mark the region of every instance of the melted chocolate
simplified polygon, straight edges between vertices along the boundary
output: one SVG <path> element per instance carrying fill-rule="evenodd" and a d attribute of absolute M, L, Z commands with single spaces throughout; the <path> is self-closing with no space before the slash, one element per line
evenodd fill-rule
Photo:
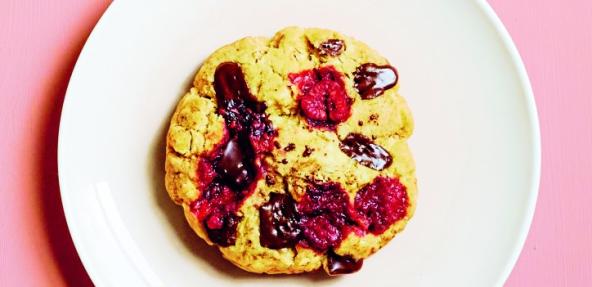
<path fill-rule="evenodd" d="M 334 57 L 339 55 L 343 52 L 345 44 L 344 44 L 343 40 L 337 39 L 329 39 L 322 43 L 321 43 L 317 49 L 319 55 L 322 56 L 332 56 Z"/>
<path fill-rule="evenodd" d="M 358 67 L 354 74 L 355 87 L 363 99 L 371 99 L 380 96 L 387 90 L 395 86 L 398 80 L 398 75 L 396 69 L 389 65 L 378 66 L 378 65 L 371 63 L 367 63 Z"/>
<path fill-rule="evenodd" d="M 224 181 L 238 188 L 244 187 L 250 184 L 254 178 L 255 174 L 255 170 L 252 162 L 245 155 L 250 152 L 244 150 L 249 147 L 245 144 L 240 144 L 237 138 L 232 138 L 227 144 L 217 164 L 217 170 L 224 179 Z"/>
<path fill-rule="evenodd" d="M 268 248 L 277 249 L 294 246 L 300 239 L 302 232 L 299 225 L 299 218 L 294 201 L 289 195 L 276 193 L 271 193 L 269 201 L 262 205 L 259 210 L 260 218 L 260 239 L 261 245 Z"/>
<path fill-rule="evenodd" d="M 231 62 L 220 63 L 215 72 L 214 79 L 214 87 L 219 109 L 227 109 L 236 103 L 240 105 L 242 103 L 250 104 L 250 106 L 255 106 L 256 101 L 250 93 L 240 66 L 238 63 Z M 226 119 L 227 122 L 231 120 L 237 120 L 235 119 Z"/>
<path fill-rule="evenodd" d="M 344 153 L 364 166 L 377 170 L 382 170 L 388 167 L 392 162 L 392 157 L 386 150 L 379 145 L 375 144 L 371 140 L 360 134 L 351 133 L 340 143 L 340 148 Z"/>
<path fill-rule="evenodd" d="M 342 256 L 335 254 L 331 249 L 327 254 L 327 270 L 330 275 L 350 274 L 360 270 L 363 264 L 363 260 L 355 260 L 350 256 Z"/>

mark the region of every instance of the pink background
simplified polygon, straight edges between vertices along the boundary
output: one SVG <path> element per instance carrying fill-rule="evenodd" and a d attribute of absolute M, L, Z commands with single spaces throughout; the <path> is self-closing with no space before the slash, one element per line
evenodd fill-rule
<path fill-rule="evenodd" d="M 85 0 L 42 1 L 26 0 L 0 0 L 0 7 L 0 217 L 0 286 L 87 286 L 92 285 L 82 266 L 71 241 L 61 207 L 57 174 L 56 149 L 60 110 L 70 73 L 87 36 L 108 5 L 109 1 Z M 592 0 L 489 0 L 508 28 L 521 53 L 532 82 L 541 122 L 543 161 L 540 193 L 535 216 L 526 244 L 506 286 L 592 286 Z"/>

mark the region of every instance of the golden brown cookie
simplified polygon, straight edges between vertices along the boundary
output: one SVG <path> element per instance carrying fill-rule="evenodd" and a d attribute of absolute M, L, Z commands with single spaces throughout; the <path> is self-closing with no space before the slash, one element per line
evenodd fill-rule
<path fill-rule="evenodd" d="M 406 142 L 413 130 L 412 116 L 404 100 L 398 93 L 398 74 L 388 61 L 359 41 L 329 30 L 290 27 L 277 32 L 273 38 L 250 37 L 239 40 L 216 51 L 206 60 L 195 77 L 194 86 L 180 101 L 172 118 L 167 138 L 166 163 L 166 188 L 171 198 L 183 208 L 186 218 L 195 232 L 209 244 L 218 247 L 225 258 L 241 268 L 250 272 L 276 274 L 309 272 L 323 267 L 329 274 L 351 273 L 359 269 L 364 259 L 382 247 L 403 229 L 415 210 L 416 194 L 415 166 Z"/>

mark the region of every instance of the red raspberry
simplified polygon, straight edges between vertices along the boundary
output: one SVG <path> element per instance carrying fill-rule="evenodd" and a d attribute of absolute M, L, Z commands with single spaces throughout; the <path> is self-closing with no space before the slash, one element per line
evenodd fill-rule
<path fill-rule="evenodd" d="M 322 127 L 334 129 L 336 125 L 345 121 L 351 116 L 351 101 L 346 92 L 342 74 L 336 70 L 333 66 L 327 66 L 316 69 L 303 71 L 299 73 L 289 75 L 290 81 L 299 88 L 301 94 L 299 97 L 301 110 L 304 116 L 308 119 L 310 124 L 314 127 Z"/>
<path fill-rule="evenodd" d="M 201 158 L 198 163 L 198 167 L 197 169 L 199 182 L 201 186 L 201 190 L 205 189 L 215 178 L 217 175 L 210 162 L 204 158 Z"/>
<path fill-rule="evenodd" d="M 365 186 L 356 194 L 354 207 L 362 224 L 366 227 L 369 232 L 376 234 L 380 234 L 387 230 L 393 223 L 403 218 L 407 215 L 407 209 L 409 202 L 405 186 L 400 183 L 398 179 L 394 178 L 381 177 L 377 177 L 373 182 Z"/>
<path fill-rule="evenodd" d="M 325 100 L 323 97 L 319 97 L 312 94 L 308 94 L 302 98 L 300 103 L 302 111 L 307 118 L 318 121 L 327 121 L 327 114 Z"/>
<path fill-rule="evenodd" d="M 333 85 L 334 86 L 329 92 L 328 97 L 328 105 L 329 117 L 332 121 L 337 123 L 346 121 L 350 117 L 351 113 L 350 105 L 350 100 L 345 93 L 345 89 L 341 89 L 337 88 L 338 84 L 334 82 Z"/>

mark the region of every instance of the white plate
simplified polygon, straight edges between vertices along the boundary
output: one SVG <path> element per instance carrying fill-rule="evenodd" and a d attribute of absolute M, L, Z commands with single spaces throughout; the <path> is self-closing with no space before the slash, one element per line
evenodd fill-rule
<path fill-rule="evenodd" d="M 347 1 L 327 0 L 269 1 L 265 6 L 255 1 L 212 1 L 115 1 L 97 25 L 81 54 L 71 79 L 63 110 L 59 142 L 59 170 L 63 204 L 73 239 L 87 271 L 98 286 L 294 286 L 301 285 L 330 286 L 484 286 L 501 285 L 510 273 L 525 239 L 536 201 L 540 161 L 539 131 L 533 97 L 523 65 L 507 33 L 488 5 L 481 1 L 464 0 L 380 1 Z M 163 162 L 165 130 L 175 104 L 187 88 L 198 66 L 215 48 L 247 35 L 270 35 L 288 25 L 323 27 L 337 30 L 366 42 L 390 59 L 400 72 L 400 91 L 408 99 L 416 120 L 416 132 L 411 141 L 417 164 L 420 192 L 417 213 L 405 231 L 380 252 L 366 261 L 360 273 L 338 278 L 328 278 L 321 274 L 298 276 L 259 276 L 240 271 L 225 261 L 193 234 L 184 221 L 181 210 L 168 199 L 163 186 Z"/>

